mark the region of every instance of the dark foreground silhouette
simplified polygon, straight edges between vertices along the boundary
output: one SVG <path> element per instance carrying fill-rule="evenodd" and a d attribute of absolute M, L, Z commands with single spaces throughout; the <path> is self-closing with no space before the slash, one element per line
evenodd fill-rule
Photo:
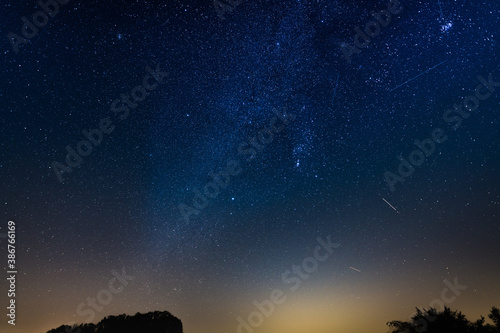
<path fill-rule="evenodd" d="M 151 333 L 182 333 L 182 322 L 177 318 L 168 312 L 155 311 L 144 314 L 138 313 L 132 316 L 127 315 L 109 316 L 104 318 L 97 324 L 84 324 L 72 326 L 63 325 L 46 333 L 140 333 L 144 332 Z"/>
<path fill-rule="evenodd" d="M 461 312 L 453 311 L 449 308 L 445 306 L 444 310 L 440 312 L 433 308 L 422 311 L 418 309 L 415 315 L 408 321 L 392 321 L 387 323 L 390 329 L 390 333 L 466 333 L 500 333 L 500 312 L 498 308 L 493 307 L 488 317 L 493 321 L 494 325 L 489 324 L 485 324 L 485 319 L 482 315 L 481 318 L 474 322 L 469 321 Z"/>

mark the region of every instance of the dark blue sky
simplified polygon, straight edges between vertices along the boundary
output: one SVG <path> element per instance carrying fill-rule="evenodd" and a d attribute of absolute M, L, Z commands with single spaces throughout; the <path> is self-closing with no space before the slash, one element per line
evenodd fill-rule
<path fill-rule="evenodd" d="M 498 276 L 500 194 L 499 190 L 500 142 L 498 114 L 500 83 L 498 51 L 498 2 L 433 1 L 400 2 L 397 11 L 364 48 L 353 42 L 357 29 L 376 19 L 369 12 L 387 10 L 389 1 L 250 1 L 239 3 L 220 20 L 211 1 L 188 3 L 181 1 L 70 1 L 15 52 L 7 34 L 22 35 L 22 17 L 30 18 L 41 8 L 34 2 L 8 0 L 1 5 L 2 50 L 0 172 L 2 216 L 0 232 L 5 232 L 8 220 L 17 222 L 19 324 L 14 328 L 1 321 L 0 326 L 14 332 L 42 332 L 70 321 L 83 322 L 90 319 L 77 313 L 77 306 L 106 286 L 114 271 L 124 268 L 136 278 L 91 320 L 95 322 L 109 314 L 169 310 L 183 321 L 186 332 L 235 332 L 238 316 L 247 317 L 254 300 L 266 298 L 274 288 L 283 287 L 282 273 L 311 254 L 321 236 L 342 244 L 324 264 L 257 330 L 280 332 L 313 320 L 310 331 L 385 331 L 386 321 L 410 317 L 415 306 L 428 306 L 444 289 L 443 280 L 457 279 L 469 287 L 450 305 L 475 318 L 499 303 Z M 433 130 L 446 141 L 429 143 L 426 159 L 408 178 L 398 173 L 399 155 L 407 161 L 417 148 L 413 141 L 431 139 Z M 479 96 L 486 96 L 469 116 L 450 110 L 474 94 L 479 84 Z M 207 198 L 203 188 L 213 180 L 209 173 L 224 175 L 229 165 L 234 169 L 228 181 L 219 180 L 217 197 Z M 71 157 L 77 167 L 69 166 L 65 156 L 83 140 L 80 157 Z M 100 128 L 102 138 L 95 133 L 96 146 L 81 132 Z M 392 192 L 385 178 L 387 172 L 401 179 Z M 364 321 L 354 319 L 359 312 L 370 313 Z M 203 197 L 197 209 L 193 201 L 197 192 Z M 346 47 L 357 48 L 346 62 Z M 460 117 L 461 127 L 452 128 Z"/>

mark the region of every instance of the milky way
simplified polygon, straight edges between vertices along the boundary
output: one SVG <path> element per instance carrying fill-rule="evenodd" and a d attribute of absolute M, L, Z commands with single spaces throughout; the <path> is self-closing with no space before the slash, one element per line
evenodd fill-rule
<path fill-rule="evenodd" d="M 2 332 L 43 332 L 69 322 L 97 322 L 106 315 L 166 310 L 183 320 L 185 332 L 235 332 L 265 299 L 276 299 L 274 313 L 253 328 L 255 332 L 387 332 L 386 321 L 408 319 L 416 306 L 427 307 L 454 278 L 467 287 L 450 305 L 474 320 L 498 303 L 500 186 L 498 174 L 500 164 L 498 30 L 499 2 L 435 1 L 263 1 L 71 1 L 44 9 L 34 1 L 6 0 L 1 6 L 2 53 L 0 179 L 3 211 L 0 223 L 0 258 L 7 260 L 7 222 L 15 221 L 17 252 L 17 325 L 0 322 Z M 93 309 L 85 301 L 109 289 L 117 273 L 131 277 L 103 308 Z M 1 299 L 7 305 L 7 282 L 3 276 Z"/>

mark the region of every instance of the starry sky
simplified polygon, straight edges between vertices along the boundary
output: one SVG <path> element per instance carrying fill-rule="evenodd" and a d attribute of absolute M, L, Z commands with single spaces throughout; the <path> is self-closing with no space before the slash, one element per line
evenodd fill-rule
<path fill-rule="evenodd" d="M 286 298 L 252 330 L 261 333 L 387 332 L 386 321 L 408 319 L 416 306 L 425 307 L 442 296 L 447 281 L 465 286 L 448 305 L 475 320 L 500 304 L 498 284 L 500 245 L 500 165 L 499 1 L 349 1 L 345 0 L 241 1 L 70 1 L 48 9 L 53 15 L 37 16 L 39 28 L 22 31 L 24 22 L 41 10 L 36 1 L 4 0 L 0 6 L 1 53 L 0 112 L 0 223 L 2 332 L 41 333 L 66 323 L 97 322 L 107 315 L 166 310 L 182 320 L 185 332 L 237 333 L 240 318 L 247 322 L 250 314 L 278 288 Z M 17 273 L 17 322 L 15 327 L 6 323 L 7 289 L 7 222 L 16 222 Z M 321 238 L 336 243 L 325 261 L 311 260 Z M 92 311 L 87 298 L 102 299 L 113 296 Z M 291 273 L 296 265 L 309 267 L 311 273 Z M 116 275 L 125 272 L 128 277 L 120 288 Z M 287 276 L 299 276 L 300 285 L 285 281 Z M 367 23 L 381 21 L 371 26 L 370 37 L 363 33 Z M 109 293 L 111 280 L 119 292 Z M 427 142 L 420 151 L 414 141 Z"/>

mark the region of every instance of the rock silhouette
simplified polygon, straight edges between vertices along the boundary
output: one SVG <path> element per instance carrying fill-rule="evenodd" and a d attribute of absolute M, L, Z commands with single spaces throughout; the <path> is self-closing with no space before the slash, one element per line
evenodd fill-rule
<path fill-rule="evenodd" d="M 445 306 L 444 310 L 440 312 L 433 308 L 421 310 L 417 308 L 415 313 L 409 321 L 392 321 L 387 323 L 390 329 L 389 333 L 443 333 L 447 332 L 460 333 L 500 333 L 500 312 L 498 308 L 494 307 L 492 308 L 488 317 L 493 321 L 494 325 L 489 324 L 485 324 L 485 319 L 482 315 L 481 318 L 474 322 L 469 321 L 461 312 L 453 311 L 449 308 Z"/>
<path fill-rule="evenodd" d="M 116 316 L 108 316 L 103 319 L 97 324 L 84 324 L 71 326 L 63 325 L 55 329 L 50 330 L 46 333 L 139 333 L 143 332 L 154 333 L 183 333 L 181 320 L 166 311 L 156 311 L 143 314 L 139 313 L 132 316 L 123 314 Z"/>

